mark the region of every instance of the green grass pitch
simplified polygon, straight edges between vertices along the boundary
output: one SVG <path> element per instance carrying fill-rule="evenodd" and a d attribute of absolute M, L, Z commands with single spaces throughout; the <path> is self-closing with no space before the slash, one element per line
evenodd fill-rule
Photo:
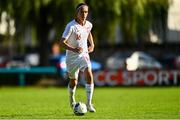
<path fill-rule="evenodd" d="M 52 87 L 48 88 L 30 87 L 0 87 L 0 119 L 180 119 L 180 89 L 177 85 L 177 87 L 161 87 L 163 88 L 157 87 L 114 87 L 116 88 L 108 87 L 96 87 L 94 93 L 94 97 L 93 101 L 97 111 L 96 113 L 88 113 L 83 116 L 75 116 L 69 106 L 68 99 L 68 93 L 66 88 L 60 88 Z M 76 97 L 77 101 L 86 102 L 86 96 L 85 89 L 82 87 L 77 88 Z"/>

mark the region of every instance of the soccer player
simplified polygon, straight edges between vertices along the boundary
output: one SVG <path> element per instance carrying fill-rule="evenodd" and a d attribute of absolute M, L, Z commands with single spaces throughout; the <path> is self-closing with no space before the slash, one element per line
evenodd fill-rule
<path fill-rule="evenodd" d="M 84 73 L 87 82 L 85 86 L 87 95 L 87 108 L 90 112 L 94 112 L 96 111 L 91 102 L 92 100 L 93 93 L 94 89 L 94 85 L 93 76 L 91 68 L 91 64 L 90 60 L 89 53 L 93 52 L 94 48 L 94 44 L 92 34 L 91 35 L 92 24 L 88 21 L 86 19 L 88 15 L 88 9 L 89 9 L 88 5 L 84 3 L 77 4 L 74 20 L 71 21 L 67 24 L 62 36 L 61 41 L 61 45 L 65 47 L 66 49 L 66 62 L 68 74 L 68 76 L 70 80 L 68 86 L 69 96 L 71 108 L 72 107 L 76 104 L 75 98 L 75 94 L 76 88 L 78 81 L 78 77 L 79 71 L 85 72 Z"/>

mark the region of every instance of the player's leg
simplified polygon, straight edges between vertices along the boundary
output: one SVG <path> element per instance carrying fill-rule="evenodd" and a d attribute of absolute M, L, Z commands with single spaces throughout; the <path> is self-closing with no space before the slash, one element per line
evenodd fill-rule
<path fill-rule="evenodd" d="M 93 76 L 91 68 L 86 68 L 84 72 L 86 79 L 87 82 L 85 86 L 86 87 L 87 99 L 87 107 L 90 112 L 95 112 L 96 111 L 92 104 L 92 100 L 94 88 L 94 83 Z"/>
<path fill-rule="evenodd" d="M 68 86 L 69 96 L 70 105 L 73 109 L 73 105 L 74 106 L 76 102 L 75 99 L 75 95 L 77 83 L 77 79 L 70 79 Z"/>
<path fill-rule="evenodd" d="M 70 104 L 70 105 L 73 109 L 73 107 L 76 103 L 75 98 L 76 87 L 78 82 L 78 78 L 79 70 L 76 66 L 74 67 L 73 67 L 69 70 L 68 75 L 68 76 L 70 80 L 68 86 L 69 96 Z"/>
<path fill-rule="evenodd" d="M 68 77 L 70 80 L 68 85 L 69 97 L 70 105 L 73 109 L 73 105 L 74 106 L 76 102 L 75 100 L 75 96 L 76 88 L 78 81 L 79 68 L 80 62 L 79 63 L 78 59 L 79 58 L 75 59 L 71 56 L 69 57 L 67 57 L 66 60 L 67 69 L 68 73 Z"/>

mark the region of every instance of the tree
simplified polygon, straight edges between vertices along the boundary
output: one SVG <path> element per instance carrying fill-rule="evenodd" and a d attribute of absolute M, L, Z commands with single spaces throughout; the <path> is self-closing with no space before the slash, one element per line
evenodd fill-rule
<path fill-rule="evenodd" d="M 105 44 L 110 44 L 114 42 L 112 42 L 115 38 L 115 28 L 116 28 L 118 24 L 118 20 L 120 15 L 120 10 L 119 8 L 120 0 L 112 0 L 114 1 L 108 0 L 102 0 L 104 1 L 96 0 L 91 0 L 87 1 L 89 3 L 92 13 L 92 20 L 94 24 L 94 32 L 95 40 L 99 40 L 95 42 L 102 45 Z"/>
<path fill-rule="evenodd" d="M 83 2 L 83 0 L 1 0 L 0 3 L 0 12 L 5 11 L 15 20 L 16 30 L 16 34 L 15 34 L 17 42 L 18 41 L 22 41 L 24 33 L 27 28 L 27 26 L 31 26 L 35 33 L 37 38 L 37 43 L 39 50 L 40 56 L 40 60 L 42 65 L 47 65 L 48 56 L 50 51 L 49 45 L 50 45 L 48 38 L 48 36 L 51 30 L 54 30 L 56 35 L 54 39 L 58 39 L 61 36 L 57 34 L 61 34 L 63 29 L 65 25 L 73 16 L 74 11 L 75 7 L 79 2 Z"/>
<path fill-rule="evenodd" d="M 88 0 L 86 1 L 90 4 L 92 11 L 92 19 L 95 26 L 94 32 L 99 44 L 114 44 L 115 30 L 115 28 L 119 25 L 120 28 L 122 33 L 123 43 L 126 44 L 130 44 L 143 43 L 147 41 L 149 41 L 149 30 L 154 26 L 157 21 L 162 22 L 163 29 L 165 29 L 167 16 L 167 12 L 169 5 L 169 0 L 112 0 L 114 1 L 108 0 L 99 1 L 97 0 Z"/>
<path fill-rule="evenodd" d="M 115 29 L 119 26 L 122 33 L 123 43 L 128 44 L 145 43 L 143 42 L 149 41 L 149 30 L 160 31 L 157 29 L 160 25 L 164 29 L 166 26 L 167 12 L 169 5 L 169 0 L 108 0 L 85 0 L 89 4 L 90 6 L 90 19 L 93 23 L 94 27 L 93 31 L 96 44 L 102 45 L 107 44 L 115 45 Z M 55 31 L 55 35 L 54 40 L 59 38 L 67 22 L 73 18 L 75 7 L 79 2 L 83 2 L 84 0 L 2 0 L 0 2 L 0 12 L 5 11 L 15 20 L 16 32 L 15 36 L 17 40 L 13 42 L 23 43 L 23 39 L 24 33 L 29 25 L 32 29 L 33 33 L 36 35 L 37 43 L 41 57 L 41 62 L 43 65 L 47 64 L 48 53 L 50 52 L 49 46 L 50 42 L 48 38 L 51 31 Z M 165 30 L 163 34 L 165 35 Z M 19 51 L 22 52 L 23 50 Z"/>

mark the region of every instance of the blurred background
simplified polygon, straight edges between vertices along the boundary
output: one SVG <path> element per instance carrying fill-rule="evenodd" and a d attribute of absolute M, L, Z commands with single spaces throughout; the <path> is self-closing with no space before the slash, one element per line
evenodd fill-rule
<path fill-rule="evenodd" d="M 180 9 L 178 8 L 180 5 L 180 0 L 0 0 L 0 86 L 48 85 L 59 86 L 63 86 L 67 84 L 65 57 L 65 50 L 59 44 L 62 33 L 67 23 L 73 19 L 76 5 L 81 2 L 86 2 L 89 6 L 89 13 L 88 20 L 93 23 L 93 27 L 92 31 L 95 44 L 95 51 L 91 55 L 92 68 L 94 73 L 95 86 L 114 86 L 145 85 L 149 86 L 158 85 L 179 85 L 180 77 Z M 85 83 L 83 76 L 80 76 L 80 85 Z"/>

